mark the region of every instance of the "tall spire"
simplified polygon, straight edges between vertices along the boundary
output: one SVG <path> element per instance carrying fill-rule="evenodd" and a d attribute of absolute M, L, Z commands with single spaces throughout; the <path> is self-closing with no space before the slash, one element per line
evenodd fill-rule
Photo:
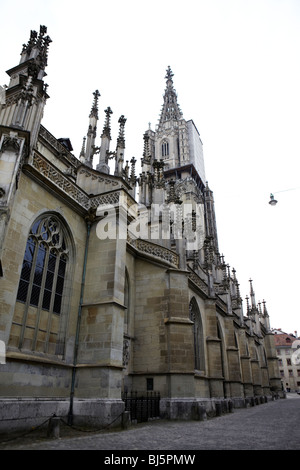
<path fill-rule="evenodd" d="M 121 115 L 118 121 L 119 125 L 119 134 L 117 140 L 117 145 L 115 159 L 116 157 L 115 164 L 115 175 L 118 176 L 122 176 L 123 174 L 124 150 L 125 152 L 125 136 L 124 131 L 126 120 L 126 118 L 122 115 Z"/>
<path fill-rule="evenodd" d="M 251 305 L 252 309 L 256 309 L 255 293 L 254 292 L 252 282 L 253 282 L 252 279 L 249 280 L 250 284 L 250 289 Z"/>
<path fill-rule="evenodd" d="M 86 145 L 85 160 L 85 164 L 92 167 L 94 152 L 95 154 L 95 143 L 97 127 L 98 115 L 98 99 L 100 95 L 99 91 L 97 89 L 93 94 L 94 98 L 91 110 L 89 117 L 89 125 L 87 135 Z"/>
<path fill-rule="evenodd" d="M 111 137 L 111 123 L 110 125 L 111 114 L 113 114 L 113 112 L 109 106 L 105 111 L 104 110 L 106 116 L 104 126 L 101 137 L 101 142 L 100 151 L 99 162 L 97 166 L 97 170 L 107 174 L 109 174 L 110 171 L 108 163 L 108 160 Z"/>
<path fill-rule="evenodd" d="M 177 102 L 177 95 L 175 90 L 173 86 L 173 77 L 174 75 L 169 65 L 166 71 L 166 87 L 164 97 L 164 103 L 161 112 L 159 124 L 159 127 L 163 126 L 164 122 L 172 120 L 175 121 L 182 119 L 182 113 L 179 106 Z"/>

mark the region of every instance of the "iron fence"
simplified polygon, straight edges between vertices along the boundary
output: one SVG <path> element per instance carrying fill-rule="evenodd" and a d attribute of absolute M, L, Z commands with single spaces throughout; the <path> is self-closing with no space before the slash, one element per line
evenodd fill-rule
<path fill-rule="evenodd" d="M 159 418 L 160 414 L 160 393 L 152 391 L 144 394 L 140 394 L 137 392 L 124 393 L 122 396 L 123 401 L 125 402 L 125 410 L 130 412 L 131 421 L 144 422 L 148 421 L 148 419 Z"/>

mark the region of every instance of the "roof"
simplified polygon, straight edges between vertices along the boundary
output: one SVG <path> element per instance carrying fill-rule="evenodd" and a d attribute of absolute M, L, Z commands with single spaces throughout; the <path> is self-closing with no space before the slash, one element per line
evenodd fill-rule
<path fill-rule="evenodd" d="M 298 339 L 294 336 L 289 334 L 283 333 L 280 334 L 276 333 L 273 335 L 275 343 L 276 348 L 278 346 L 287 346 L 285 347 L 291 346 L 293 342 L 297 340 Z"/>

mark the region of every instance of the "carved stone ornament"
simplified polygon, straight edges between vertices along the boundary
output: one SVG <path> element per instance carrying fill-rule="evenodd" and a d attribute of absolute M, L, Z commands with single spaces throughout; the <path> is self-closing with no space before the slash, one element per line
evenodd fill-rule
<path fill-rule="evenodd" d="M 128 339 L 124 339 L 123 346 L 123 366 L 127 366 L 129 362 L 130 356 L 130 343 Z"/>
<path fill-rule="evenodd" d="M 14 137 L 10 136 L 4 136 L 3 142 L 2 143 L 1 150 L 0 150 L 2 153 L 6 150 L 10 150 L 15 151 L 15 152 L 18 156 L 20 149 L 20 140 Z"/>

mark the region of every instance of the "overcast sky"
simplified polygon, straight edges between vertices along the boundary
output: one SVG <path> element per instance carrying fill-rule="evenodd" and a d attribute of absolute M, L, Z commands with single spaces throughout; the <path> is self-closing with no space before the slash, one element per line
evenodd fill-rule
<path fill-rule="evenodd" d="M 300 0 L 114 0 L 77 2 L 66 0 L 11 1 L 1 0 L 0 50 L 1 54 L 0 85 L 9 84 L 5 71 L 19 63 L 22 44 L 28 42 L 30 30 L 39 30 L 40 25 L 46 25 L 51 38 L 46 81 L 50 98 L 47 103 L 42 124 L 56 137 L 70 137 L 77 158 L 87 129 L 94 90 L 100 90 L 98 134 L 96 145 L 100 145 L 100 136 L 104 121 L 104 110 L 108 105 L 113 109 L 111 150 L 115 148 L 118 131 L 117 120 L 123 113 L 127 119 L 125 130 L 126 146 L 125 159 L 141 158 L 143 150 L 143 134 L 150 122 L 153 130 L 158 121 L 165 88 L 165 72 L 169 64 L 174 74 L 173 80 L 184 119 L 193 119 L 203 141 L 206 178 L 214 193 L 220 250 L 228 264 L 236 269 L 242 296 L 249 295 L 249 279 L 252 278 L 257 301 L 266 300 L 272 327 L 300 334 L 299 308 L 300 234 L 299 212 L 300 194 L 299 162 L 300 108 Z M 268 204 L 271 191 L 279 202 L 274 208 Z"/>

